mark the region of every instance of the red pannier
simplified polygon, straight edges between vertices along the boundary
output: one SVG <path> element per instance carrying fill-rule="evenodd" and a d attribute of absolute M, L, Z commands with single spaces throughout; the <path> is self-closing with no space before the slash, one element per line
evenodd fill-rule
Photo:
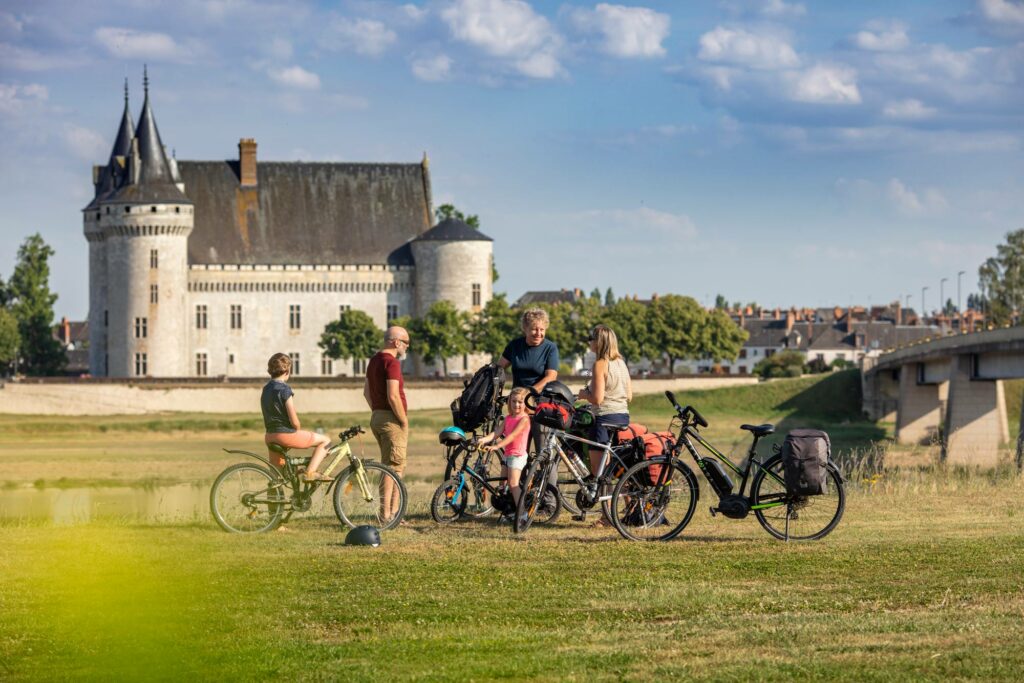
<path fill-rule="evenodd" d="M 542 402 L 537 404 L 535 413 L 532 420 L 541 425 L 551 428 L 564 431 L 568 430 L 571 426 L 573 413 L 572 409 L 560 403 L 554 402 Z"/>
<path fill-rule="evenodd" d="M 670 455 L 674 447 L 673 433 L 666 431 L 664 432 L 650 432 L 645 434 L 641 437 L 644 443 L 644 455 L 645 459 L 650 459 L 663 456 Z M 662 465 L 652 465 L 648 470 L 652 485 L 656 483 L 661 474 L 662 469 Z"/>

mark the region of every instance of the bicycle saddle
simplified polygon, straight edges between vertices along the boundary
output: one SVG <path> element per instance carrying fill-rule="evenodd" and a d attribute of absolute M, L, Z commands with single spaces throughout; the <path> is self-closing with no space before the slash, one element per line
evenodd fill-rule
<path fill-rule="evenodd" d="M 759 437 L 771 434 L 775 432 L 775 426 L 771 424 L 754 425 L 744 424 L 740 426 L 740 429 L 750 431 L 754 436 Z"/>
<path fill-rule="evenodd" d="M 266 445 L 270 450 L 279 453 L 286 456 L 290 449 L 286 447 L 277 444 L 271 443 Z"/>

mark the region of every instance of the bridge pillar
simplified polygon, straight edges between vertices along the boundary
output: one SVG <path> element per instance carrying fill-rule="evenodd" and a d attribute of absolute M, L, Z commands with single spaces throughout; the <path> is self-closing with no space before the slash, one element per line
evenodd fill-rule
<path fill-rule="evenodd" d="M 899 389 L 899 401 L 897 411 L 896 438 L 899 443 L 908 444 L 919 444 L 931 442 L 937 437 L 942 416 L 942 404 L 947 398 L 948 382 L 925 384 L 919 383 L 919 363 L 907 363 L 900 368 Z"/>
<path fill-rule="evenodd" d="M 998 463 L 1001 446 L 1009 440 L 1003 380 L 973 380 L 973 355 L 961 354 L 952 358 L 949 392 L 946 411 L 946 435 L 943 445 L 943 457 L 950 464 L 992 467 Z"/>
<path fill-rule="evenodd" d="M 862 384 L 862 406 L 869 419 L 877 421 L 890 422 L 896 422 L 899 399 L 899 370 L 882 370 L 865 375 Z"/>

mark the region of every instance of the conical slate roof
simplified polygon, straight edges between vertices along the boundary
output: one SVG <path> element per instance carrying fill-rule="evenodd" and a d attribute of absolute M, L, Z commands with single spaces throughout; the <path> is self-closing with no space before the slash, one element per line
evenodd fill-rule
<path fill-rule="evenodd" d="M 458 219 L 449 217 L 439 223 L 426 232 L 417 237 L 414 241 L 493 241 L 493 239 L 485 235 L 477 229 Z"/>
<path fill-rule="evenodd" d="M 85 210 L 94 209 L 98 203 L 109 195 L 123 182 L 127 171 L 126 162 L 131 150 L 131 144 L 134 137 L 134 126 L 130 112 L 127 80 L 125 80 L 124 110 L 107 165 L 101 169 L 95 187 L 95 196 Z"/>
<path fill-rule="evenodd" d="M 124 110 L 120 124 L 110 156 L 110 161 L 112 164 L 117 156 L 127 157 L 130 153 L 131 149 L 131 141 L 135 134 L 129 107 L 128 86 L 127 79 L 125 83 L 124 104 Z"/>

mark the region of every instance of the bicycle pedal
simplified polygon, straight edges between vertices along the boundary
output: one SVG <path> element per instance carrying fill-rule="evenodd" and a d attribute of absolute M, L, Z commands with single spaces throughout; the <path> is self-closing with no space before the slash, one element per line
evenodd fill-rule
<path fill-rule="evenodd" d="M 582 514 L 575 515 L 571 516 L 573 521 L 581 522 L 585 522 L 586 520 L 586 513 L 580 513 Z"/>
<path fill-rule="evenodd" d="M 717 515 L 718 510 L 717 509 L 713 507 L 709 507 L 709 511 L 712 517 L 716 517 Z"/>

